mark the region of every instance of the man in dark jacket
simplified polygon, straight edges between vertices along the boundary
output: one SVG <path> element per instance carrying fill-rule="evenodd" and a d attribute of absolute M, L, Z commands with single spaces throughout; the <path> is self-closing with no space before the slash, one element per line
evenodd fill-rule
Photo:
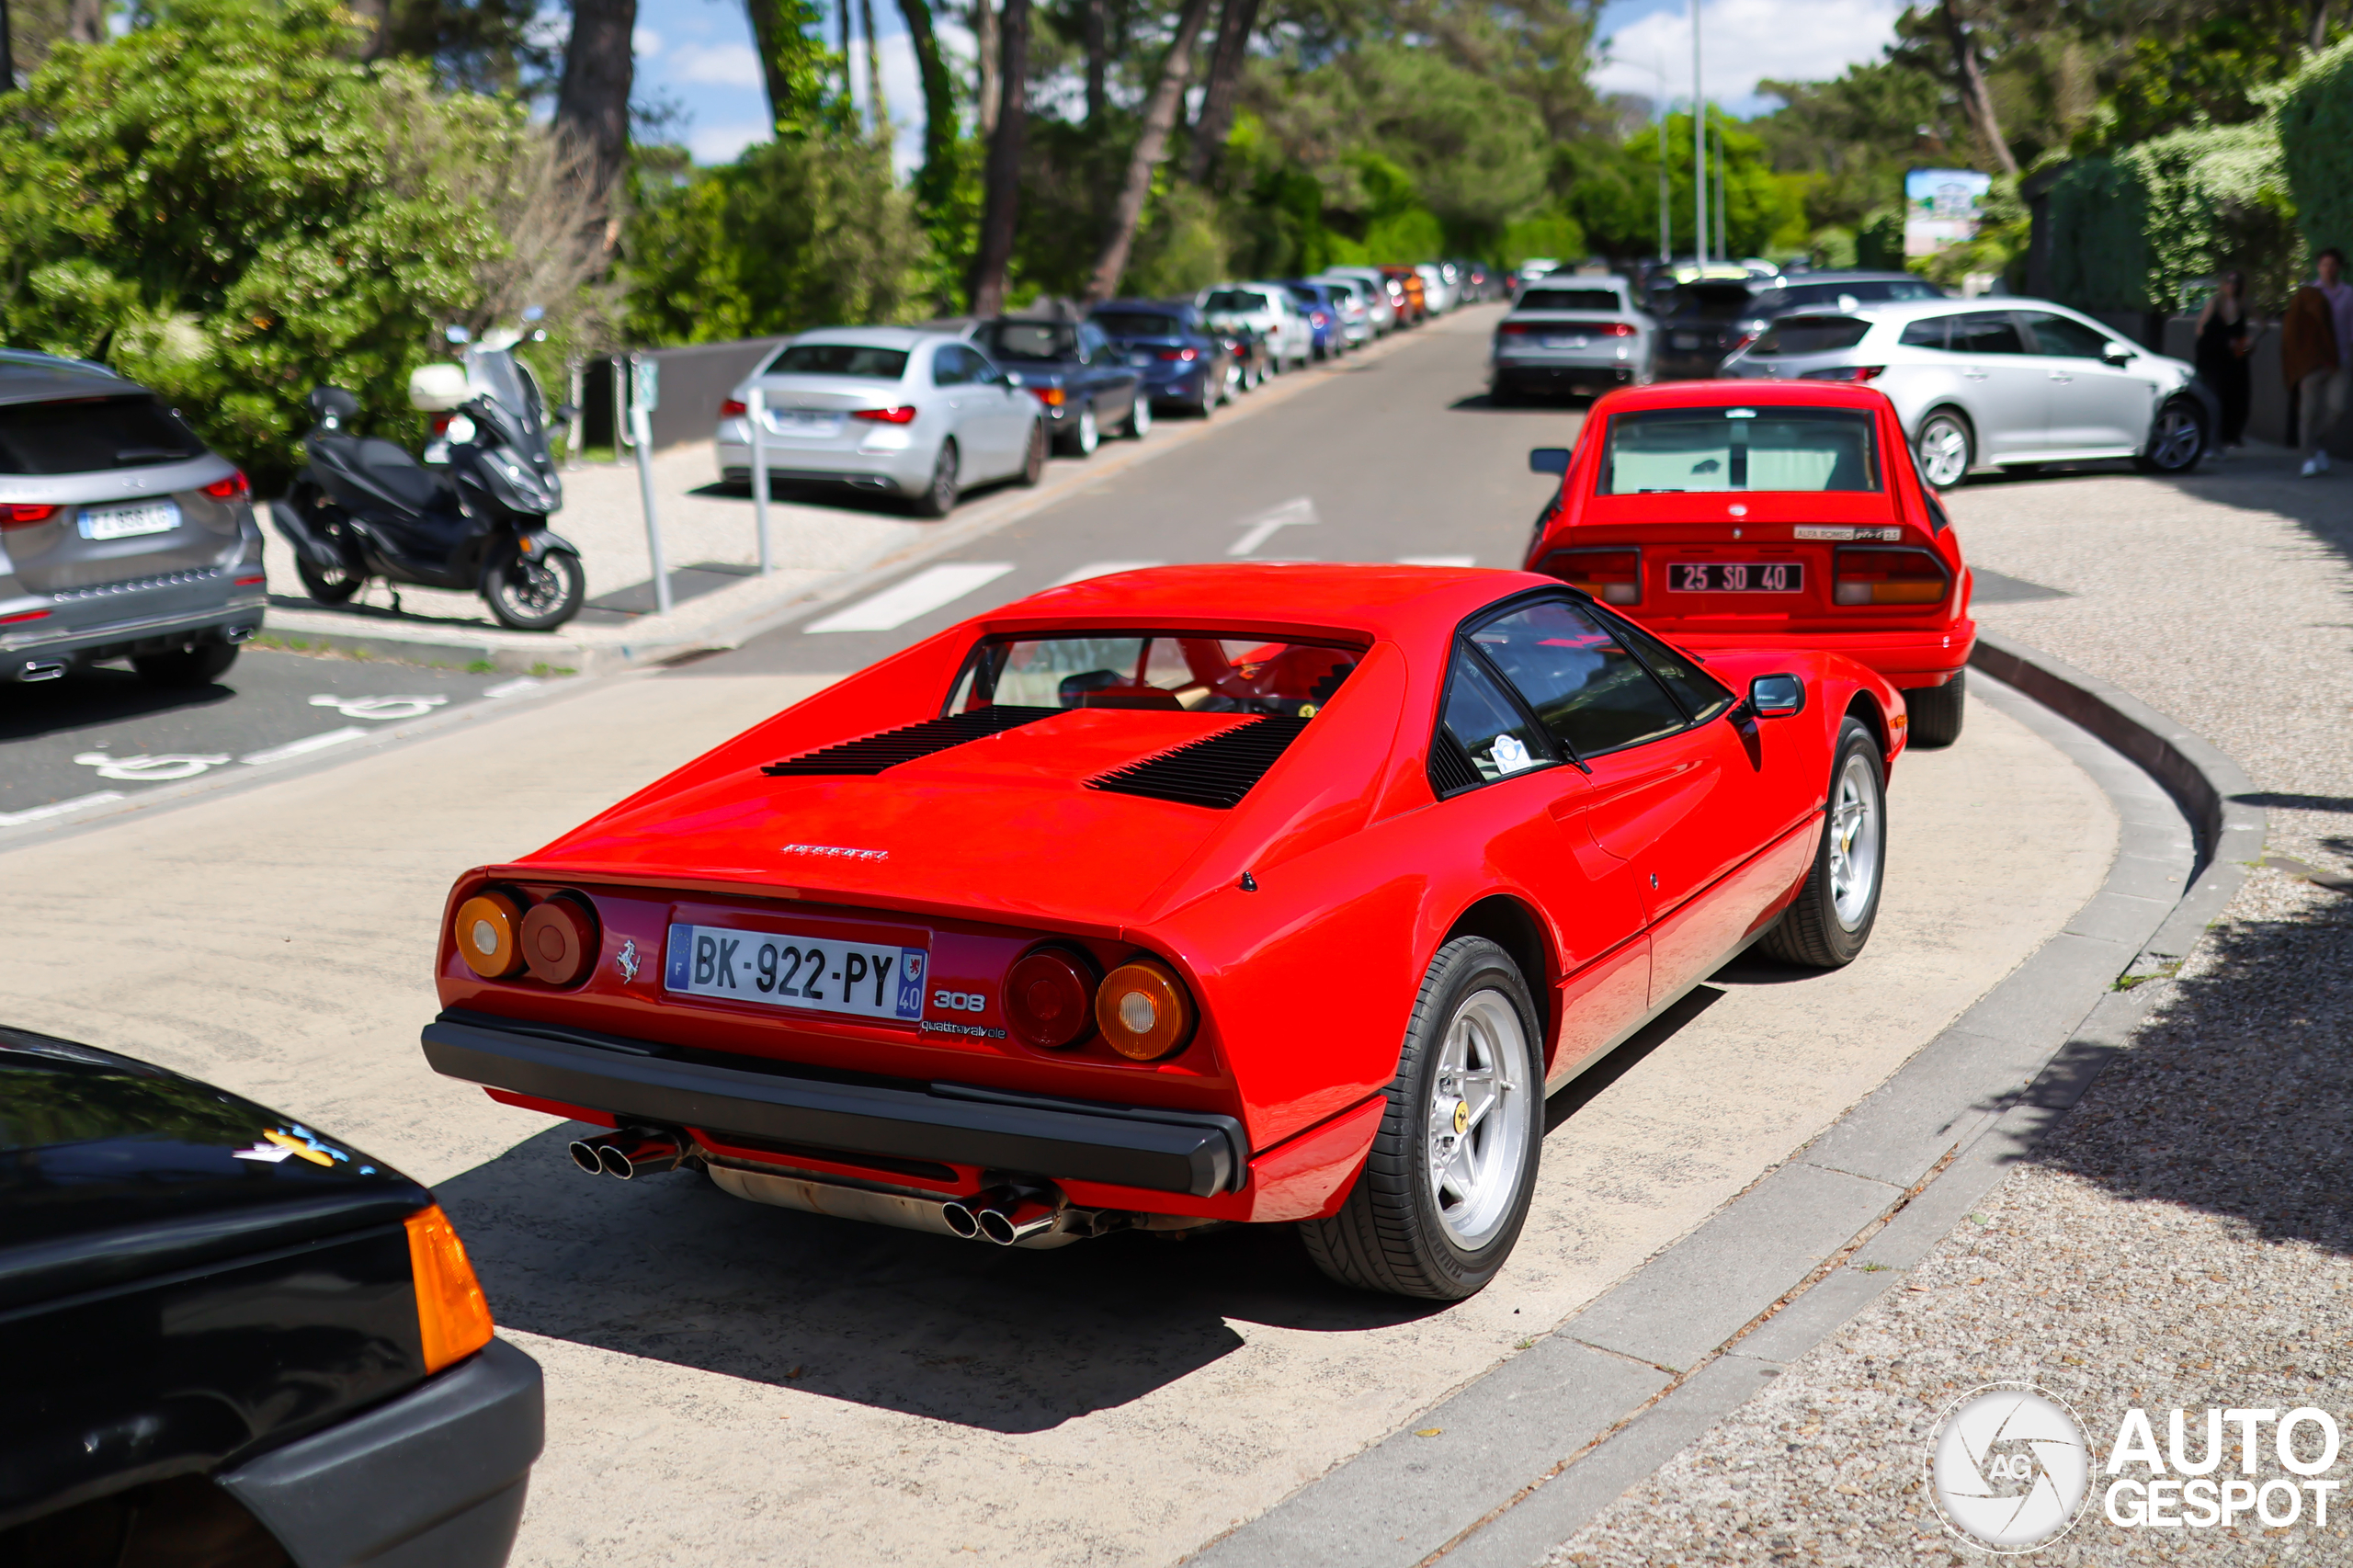
<path fill-rule="evenodd" d="M 2299 441 L 2306 456 L 2300 473 L 2308 478 L 2327 472 L 2331 465 L 2325 442 L 2347 407 L 2349 390 L 2353 390 L 2353 368 L 2346 364 L 2346 349 L 2353 345 L 2353 286 L 2343 281 L 2344 256 L 2342 251 L 2331 246 L 2316 257 L 2316 280 L 2298 290 L 2282 320 L 2282 368 L 2284 379 L 2301 404 Z"/>

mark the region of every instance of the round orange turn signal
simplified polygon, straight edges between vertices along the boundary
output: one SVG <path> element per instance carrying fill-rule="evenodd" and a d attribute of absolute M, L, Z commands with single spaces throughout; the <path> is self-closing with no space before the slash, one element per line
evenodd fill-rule
<path fill-rule="evenodd" d="M 1097 1022 L 1107 1041 L 1121 1055 L 1139 1062 L 1157 1061 L 1176 1052 L 1189 1040 L 1195 1020 L 1194 1006 L 1183 985 L 1165 965 L 1153 959 L 1136 959 L 1119 966 L 1105 980 L 1096 996 Z"/>
<path fill-rule="evenodd" d="M 501 979 L 514 973 L 521 960 L 517 939 L 522 916 L 515 901 L 505 893 L 493 891 L 478 894 L 461 903 L 452 925 L 458 951 L 469 968 L 483 979 Z"/>
<path fill-rule="evenodd" d="M 560 893 L 535 905 L 522 919 L 519 944 L 524 960 L 534 978 L 551 985 L 570 985 L 581 979 L 594 963 L 599 941 L 595 918 L 575 898 Z"/>

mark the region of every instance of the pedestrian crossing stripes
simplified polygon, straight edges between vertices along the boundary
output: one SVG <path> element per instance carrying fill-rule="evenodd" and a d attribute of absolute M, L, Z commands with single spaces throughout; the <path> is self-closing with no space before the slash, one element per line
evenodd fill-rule
<path fill-rule="evenodd" d="M 932 566 L 877 594 L 810 623 L 803 630 L 810 633 L 890 631 L 963 597 L 1014 570 L 1010 562 L 956 562 Z"/>

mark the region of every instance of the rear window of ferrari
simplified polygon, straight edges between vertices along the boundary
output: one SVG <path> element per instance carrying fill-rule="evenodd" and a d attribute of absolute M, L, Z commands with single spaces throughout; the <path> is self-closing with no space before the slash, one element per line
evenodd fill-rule
<path fill-rule="evenodd" d="M 1125 632 L 984 640 L 968 659 L 947 711 L 959 714 L 997 705 L 1044 708 L 1113 708 L 1237 713 L 1310 718 L 1336 692 L 1361 658 L 1361 651 L 1343 646 L 1277 641 L 1248 634 Z"/>
<path fill-rule="evenodd" d="M 1872 415 L 1867 410 L 1761 404 L 1748 406 L 1642 410 L 1611 415 L 1597 491 L 1602 495 L 1710 491 L 1788 492 L 1878 492 L 1881 487 Z"/>

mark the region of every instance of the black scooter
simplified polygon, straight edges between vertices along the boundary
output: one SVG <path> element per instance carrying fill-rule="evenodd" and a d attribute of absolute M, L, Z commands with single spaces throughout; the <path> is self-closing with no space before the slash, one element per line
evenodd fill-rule
<path fill-rule="evenodd" d="M 352 392 L 331 385 L 316 388 L 307 400 L 318 422 L 305 437 L 308 460 L 271 516 L 296 552 L 297 572 L 313 598 L 325 604 L 345 603 L 373 575 L 390 583 L 479 592 L 501 623 L 518 630 L 549 631 L 576 615 L 585 597 L 585 574 L 577 547 L 546 528 L 563 498 L 533 384 L 505 347 L 485 345 L 469 355 L 470 366 L 429 366 L 411 381 L 412 403 L 449 417 L 439 420 L 428 458 L 447 453 L 446 467 L 426 465 L 391 440 L 356 435 L 344 426 L 358 409 Z M 557 424 L 569 423 L 571 409 L 556 410 Z"/>

